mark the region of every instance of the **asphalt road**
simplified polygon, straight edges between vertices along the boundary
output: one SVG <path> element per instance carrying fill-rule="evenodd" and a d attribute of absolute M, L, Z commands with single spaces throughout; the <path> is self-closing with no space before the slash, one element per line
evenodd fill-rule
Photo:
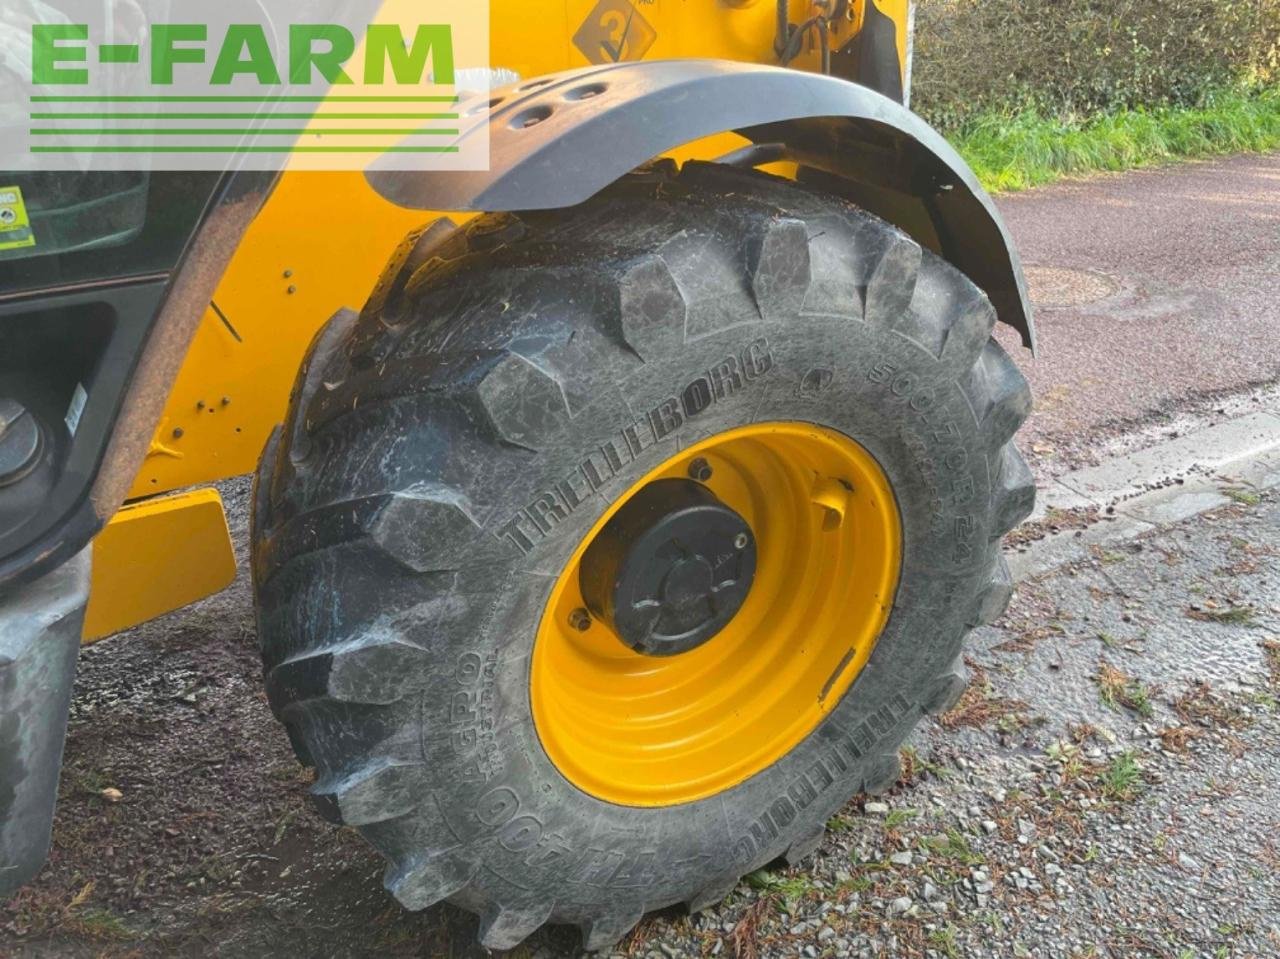
<path fill-rule="evenodd" d="M 1065 183 L 998 200 L 1027 268 L 1036 314 L 1040 356 L 1014 352 L 1036 391 L 1036 413 L 1023 436 L 1023 448 L 1037 461 L 1045 458 L 1033 447 L 1053 446 L 1061 464 L 1086 462 L 1099 447 L 1099 438 L 1125 432 L 1178 411 L 1201 407 L 1212 413 L 1214 398 L 1275 381 L 1280 374 L 1280 154 L 1245 156 Z M 1017 337 L 1001 335 L 1011 350 Z"/>
<path fill-rule="evenodd" d="M 1246 956 L 1278 954 L 1280 706 L 1280 500 L 1266 494 L 1089 558 L 1021 587 L 1005 620 L 974 635 L 971 660 L 977 679 L 955 713 L 923 725 L 913 740 L 908 774 L 880 808 L 859 797 L 836 819 L 816 859 L 799 870 L 755 875 L 723 906 L 693 921 L 674 912 L 649 918 L 624 945 L 632 956 L 1169 956 Z M 475 956 L 473 917 L 446 906 L 406 915 L 380 890 L 381 864 L 351 830 L 334 830 L 309 810 L 307 785 L 264 701 L 246 577 L 227 592 L 85 651 L 78 678 L 51 863 L 36 881 L 0 909 L 0 955 Z M 1040 307 L 1041 357 L 1026 365 L 1040 404 L 1023 440 L 1042 475 L 1051 475 L 1173 420 L 1208 416 L 1272 387 L 1279 375 L 1280 156 L 1242 158 L 1067 184 L 1001 201 L 1029 266 Z M 248 483 L 240 479 L 223 488 L 243 566 Z M 577 933 L 552 929 L 537 934 L 524 955 L 572 955 Z"/>

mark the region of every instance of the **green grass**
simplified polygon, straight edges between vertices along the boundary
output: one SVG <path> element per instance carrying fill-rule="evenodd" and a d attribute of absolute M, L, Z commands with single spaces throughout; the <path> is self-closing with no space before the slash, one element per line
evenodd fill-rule
<path fill-rule="evenodd" d="M 976 865 L 984 862 L 984 857 L 974 851 L 965 837 L 955 828 L 944 833 L 925 837 L 921 840 L 921 847 L 927 853 L 969 865 Z"/>
<path fill-rule="evenodd" d="M 73 916 L 68 920 L 68 924 L 81 934 L 89 938 L 103 940 L 110 939 L 125 940 L 135 938 L 136 934 L 118 917 L 104 909 L 91 908 Z"/>
<path fill-rule="evenodd" d="M 889 811 L 885 819 L 884 824 L 886 829 L 894 829 L 916 818 L 919 814 L 919 810 L 914 808 L 896 808 Z"/>
<path fill-rule="evenodd" d="M 1261 152 L 1280 148 L 1280 88 L 1272 87 L 1256 93 L 1230 90 L 1218 91 L 1206 97 L 1203 106 L 1123 110 L 1087 118 L 1050 118 L 1030 110 L 1013 116 L 994 114 L 979 116 L 951 134 L 951 140 L 988 190 L 1015 191 L 1041 185 L 1068 176 L 1145 167 L 1174 160 L 1244 152 Z"/>
<path fill-rule="evenodd" d="M 1261 501 L 1261 496 L 1255 491 L 1237 488 L 1226 488 L 1221 491 L 1231 499 L 1240 504 L 1250 506 L 1257 506 Z"/>
<path fill-rule="evenodd" d="M 814 888 L 810 879 L 806 876 L 786 877 L 764 870 L 758 870 L 747 875 L 745 880 L 749 886 L 760 892 L 777 894 L 790 901 L 805 897 Z"/>
<path fill-rule="evenodd" d="M 1104 660 L 1100 663 L 1095 678 L 1099 688 L 1100 700 L 1109 708 L 1117 711 L 1122 707 L 1130 709 L 1145 717 L 1153 716 L 1154 708 L 1151 700 L 1152 688 L 1147 686 L 1112 666 Z"/>
<path fill-rule="evenodd" d="M 949 959 L 957 959 L 960 955 L 960 948 L 957 941 L 956 929 L 949 925 L 935 930 L 929 934 L 928 941 L 939 951 Z"/>
<path fill-rule="evenodd" d="M 826 826 L 827 830 L 833 833 L 842 833 L 850 831 L 854 828 L 853 822 L 841 815 L 837 814 L 827 821 Z"/>
<path fill-rule="evenodd" d="M 1142 771 L 1133 752 L 1126 752 L 1113 760 L 1102 773 L 1100 778 L 1104 795 L 1111 800 L 1126 801 L 1135 798 L 1140 791 L 1142 779 Z"/>
<path fill-rule="evenodd" d="M 871 889 L 874 884 L 871 878 L 865 875 L 859 875 L 842 882 L 837 885 L 837 891 L 842 892 L 856 892 L 860 893 Z"/>

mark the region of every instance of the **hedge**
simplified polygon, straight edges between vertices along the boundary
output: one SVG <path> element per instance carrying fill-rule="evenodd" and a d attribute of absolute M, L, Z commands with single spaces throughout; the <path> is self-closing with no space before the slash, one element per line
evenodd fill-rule
<path fill-rule="evenodd" d="M 1280 79 L 1280 0 L 943 0 L 917 0 L 913 108 L 943 129 L 956 129 L 977 114 L 1016 114 L 1028 111 L 1066 119 L 1132 107 L 1199 106 L 1210 93 L 1225 87 L 1254 88 L 1272 86 Z"/>

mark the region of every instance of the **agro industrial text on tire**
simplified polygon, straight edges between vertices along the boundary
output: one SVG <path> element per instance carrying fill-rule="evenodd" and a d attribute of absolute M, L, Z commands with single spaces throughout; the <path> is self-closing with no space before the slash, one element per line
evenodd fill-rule
<path fill-rule="evenodd" d="M 762 174 L 708 164 L 655 165 L 569 211 L 481 216 L 459 229 L 442 220 L 405 241 L 362 313 L 339 312 L 317 337 L 293 395 L 289 419 L 269 444 L 255 490 L 255 581 L 268 693 L 302 760 L 316 767 L 315 801 L 325 816 L 354 826 L 389 859 L 386 887 L 411 910 L 447 899 L 479 913 L 483 945 L 510 948 L 546 921 L 580 925 L 588 949 L 612 945 L 648 911 L 684 901 L 694 910 L 725 896 L 741 875 L 780 857 L 794 863 L 816 847 L 828 817 L 857 792 L 884 790 L 897 779 L 899 744 L 924 714 L 947 709 L 963 690 L 962 638 L 1003 611 L 1012 590 L 998 542 L 1033 507 L 1034 481 L 1011 439 L 1031 407 L 1027 384 L 992 336 L 994 309 L 972 282 L 898 230 L 844 202 Z"/>

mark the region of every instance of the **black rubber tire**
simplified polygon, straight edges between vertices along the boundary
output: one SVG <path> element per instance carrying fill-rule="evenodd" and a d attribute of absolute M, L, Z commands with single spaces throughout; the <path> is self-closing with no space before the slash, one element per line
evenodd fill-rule
<path fill-rule="evenodd" d="M 856 792 L 885 790 L 897 780 L 899 744 L 923 714 L 949 709 L 964 687 L 960 645 L 968 630 L 1001 614 L 1012 590 L 998 541 L 1033 508 L 1034 480 L 1010 439 L 1031 409 L 1027 383 L 991 335 L 995 315 L 985 296 L 956 270 L 886 223 L 840 200 L 761 174 L 708 164 L 656 165 L 569 211 L 481 216 L 459 229 L 443 221 L 405 241 L 362 314 L 343 310 L 318 335 L 292 397 L 289 420 L 267 447 L 255 497 L 254 579 L 269 698 L 303 761 L 316 765 L 315 804 L 329 818 L 356 826 L 390 861 L 385 886 L 410 910 L 448 899 L 480 914 L 482 945 L 508 949 L 547 921 L 580 925 L 588 950 L 611 946 L 648 911 L 684 901 L 695 910 L 723 898 L 742 874 L 782 857 L 793 863 L 816 848 L 828 818 Z M 685 444 L 744 424 L 771 420 L 812 421 L 852 436 L 876 457 L 894 487 L 904 527 L 904 564 L 892 615 L 865 669 L 824 723 L 774 766 L 714 798 L 662 809 L 614 806 L 584 794 L 562 777 L 541 748 L 528 706 L 529 653 L 554 577 L 612 498 Z"/>

